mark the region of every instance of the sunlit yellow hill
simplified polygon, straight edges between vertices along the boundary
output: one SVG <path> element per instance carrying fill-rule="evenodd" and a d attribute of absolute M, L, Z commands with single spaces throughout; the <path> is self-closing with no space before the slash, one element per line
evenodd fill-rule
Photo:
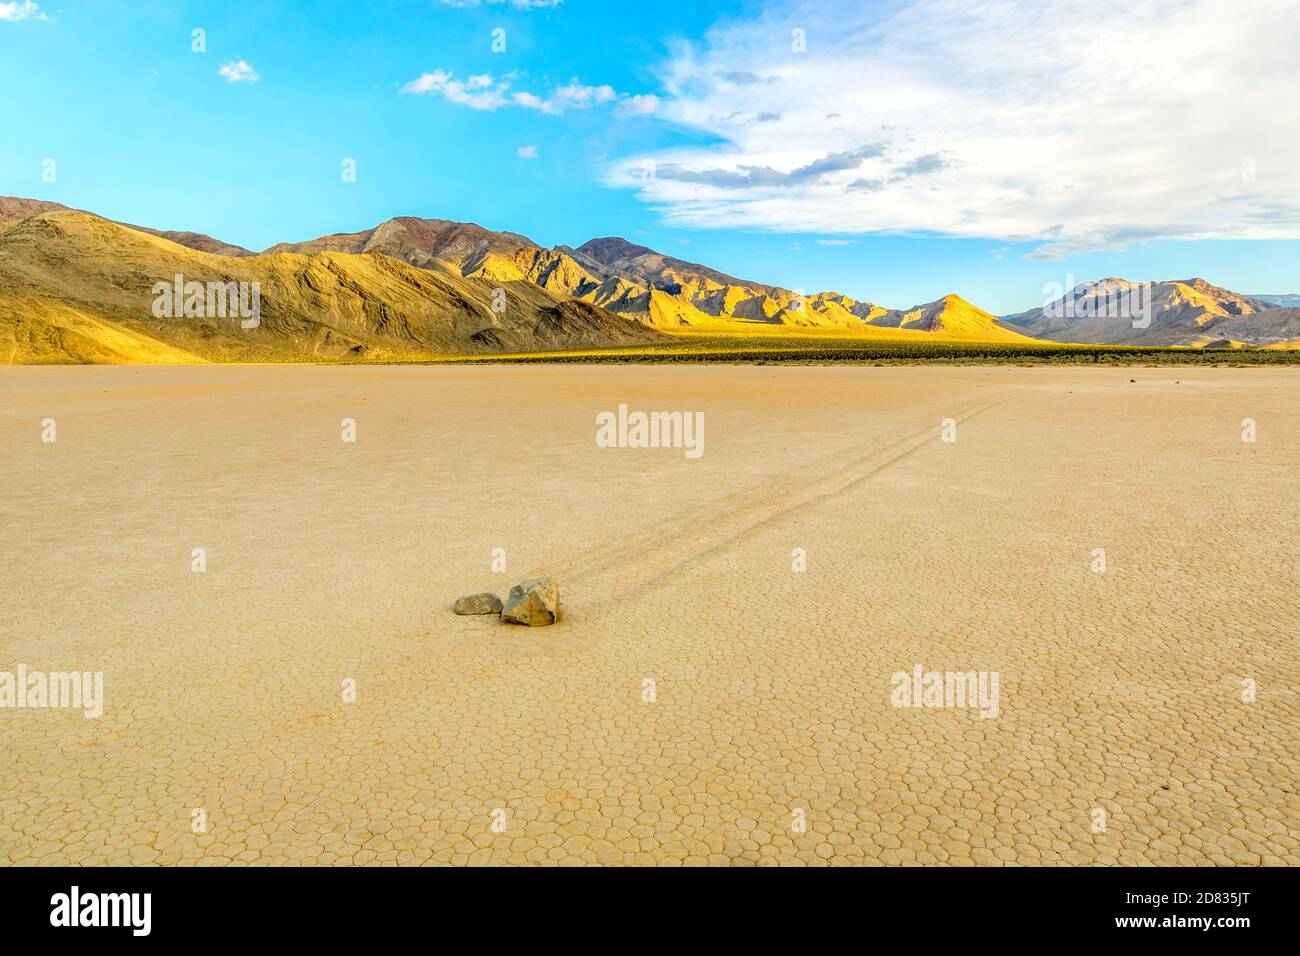
<path fill-rule="evenodd" d="M 907 310 L 889 311 L 868 320 L 873 326 L 911 330 L 938 334 L 944 337 L 966 341 L 1001 342 L 1033 342 L 1032 338 L 1001 326 L 997 318 L 956 295 L 950 293 L 942 299 Z"/>
<path fill-rule="evenodd" d="M 564 347 L 600 347 L 657 341 L 661 334 L 582 302 L 554 294 L 528 280 L 499 281 L 464 277 L 423 269 L 379 253 L 270 254 L 228 257 L 200 251 L 84 213 L 59 209 L 5 224 L 0 234 L 0 355 L 8 362 L 74 362 L 406 360 L 445 354 Z M 258 284 L 260 313 L 257 328 L 243 329 L 239 316 L 155 316 L 155 283 L 171 283 L 178 274 L 187 282 Z"/>
<path fill-rule="evenodd" d="M 205 234 L 187 231 L 161 230 L 125 223 L 118 223 L 131 229 L 169 240 L 192 249 L 224 255 L 239 256 L 252 254 L 248 250 L 236 245 L 223 242 Z M 0 229 L 6 224 L 45 212 L 68 210 L 66 206 L 55 202 L 0 196 Z"/>
<path fill-rule="evenodd" d="M 0 364 L 49 363 L 106 364 L 188 364 L 204 362 L 199 357 L 117 323 L 89 315 L 74 308 L 34 295 L 15 295 L 0 289 Z"/>

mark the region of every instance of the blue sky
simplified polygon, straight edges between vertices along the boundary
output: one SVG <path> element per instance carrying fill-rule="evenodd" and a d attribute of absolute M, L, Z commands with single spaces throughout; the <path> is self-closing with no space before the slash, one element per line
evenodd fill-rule
<path fill-rule="evenodd" d="M 1300 21 L 1288 3 L 1260 0 L 1250 15 L 1221 0 L 1159 0 L 1129 9 L 1087 0 L 1054 17 L 1051 4 L 994 0 L 976 18 L 956 0 L 825 3 L 725 2 L 627 6 L 610 2 L 519 0 L 202 4 L 0 1 L 0 194 L 50 199 L 128 222 L 204 232 L 250 248 L 372 226 L 396 214 L 458 219 L 524 234 L 545 246 L 612 234 L 737 275 L 809 292 L 834 290 L 897 308 L 955 292 L 1000 315 L 1042 304 L 1044 285 L 1116 275 L 1141 281 L 1198 276 L 1247 294 L 1300 291 L 1300 124 L 1295 57 Z M 344 159 L 356 160 L 356 182 L 341 177 Z M 206 52 L 192 51 L 195 28 L 204 30 Z M 54 182 L 41 178 L 46 158 L 56 161 Z"/>

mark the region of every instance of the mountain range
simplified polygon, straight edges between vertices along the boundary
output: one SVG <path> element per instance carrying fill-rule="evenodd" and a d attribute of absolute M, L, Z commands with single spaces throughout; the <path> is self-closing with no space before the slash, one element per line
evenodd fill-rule
<path fill-rule="evenodd" d="M 1300 340 L 1300 307 L 1281 307 L 1291 296 L 1244 296 L 1197 278 L 1144 285 L 1117 278 L 1107 278 L 1098 282 L 1080 284 L 1061 297 L 1036 309 L 1004 318 L 1004 323 L 1036 338 L 1055 342 L 1202 347 L 1279 347 Z"/>
<path fill-rule="evenodd" d="M 646 345 L 739 334 L 1024 344 L 1042 341 L 1185 346 L 1300 347 L 1300 311 L 1295 296 L 1243 296 L 1196 279 L 1151 285 L 1151 325 L 1135 330 L 1128 319 L 1102 319 L 1085 302 L 1136 287 L 1117 278 L 1071 291 L 1069 310 L 1056 303 L 1001 319 L 952 294 L 902 310 L 831 292 L 810 295 L 733 276 L 611 236 L 547 249 L 521 235 L 448 220 L 397 217 L 368 230 L 275 245 L 259 253 L 194 232 L 163 231 L 114 221 L 47 201 L 0 197 L 0 362 L 405 361 L 449 355 Z M 252 329 L 222 314 L 156 315 L 156 290 L 178 277 L 207 286 L 257 284 L 260 314 Z"/>
<path fill-rule="evenodd" d="M 310 241 L 273 245 L 265 254 L 378 253 L 461 279 L 481 279 L 496 283 L 527 282 L 568 299 L 584 302 L 649 328 L 667 332 L 751 332 L 763 327 L 797 330 L 831 329 L 868 335 L 894 329 L 944 333 L 956 337 L 993 341 L 1023 340 L 1024 335 L 1001 326 L 995 317 L 954 296 L 906 310 L 890 310 L 831 292 L 802 297 L 794 291 L 729 276 L 708 267 L 674 258 L 616 237 L 593 239 L 578 247 L 543 248 L 520 235 L 452 221 L 398 217 L 365 232 L 329 235 Z"/>

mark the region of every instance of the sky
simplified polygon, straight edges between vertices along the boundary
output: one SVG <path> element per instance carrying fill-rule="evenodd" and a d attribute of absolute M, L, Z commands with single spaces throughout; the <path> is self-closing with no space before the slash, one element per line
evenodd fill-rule
<path fill-rule="evenodd" d="M 205 233 L 250 248 L 366 229 L 398 214 L 469 221 L 551 246 L 613 235 L 735 275 L 804 292 L 835 291 L 897 309 L 956 293 L 998 315 L 1041 306 L 1049 288 L 1112 276 L 1147 282 L 1196 276 L 1245 294 L 1300 292 L 1300 8 L 1293 0 L 897 0 L 627 3 L 591 0 L 408 0 L 218 3 L 0 1 L 0 195 L 48 199 L 127 222 Z"/>

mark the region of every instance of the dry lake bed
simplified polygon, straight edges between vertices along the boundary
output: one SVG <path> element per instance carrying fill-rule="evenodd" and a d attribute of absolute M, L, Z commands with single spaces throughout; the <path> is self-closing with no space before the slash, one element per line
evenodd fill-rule
<path fill-rule="evenodd" d="M 0 735 L 0 863 L 625 864 L 1300 864 L 1300 576 L 1300 369 L 656 366 L 222 367 L 0 368 Z M 536 629 L 450 613 L 454 599 L 545 574 L 559 581 L 561 618 Z M 600 447 L 596 417 L 619 407 L 703 415 L 697 457 L 687 448 Z M 76 708 L 33 696 L 31 680 L 62 672 L 103 675 L 100 699 Z"/>

